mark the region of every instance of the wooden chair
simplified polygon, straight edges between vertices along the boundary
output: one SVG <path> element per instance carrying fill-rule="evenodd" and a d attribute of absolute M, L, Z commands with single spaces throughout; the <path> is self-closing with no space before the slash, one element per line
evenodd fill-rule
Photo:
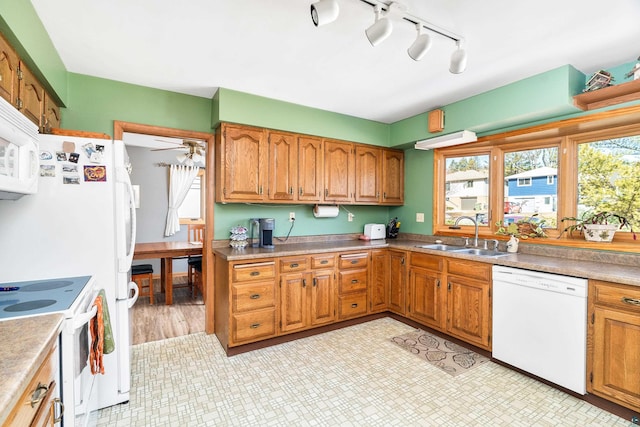
<path fill-rule="evenodd" d="M 132 265 L 131 276 L 132 281 L 138 285 L 139 291 L 139 297 L 150 297 L 150 305 L 153 305 L 154 301 L 153 278 L 153 269 L 151 264 Z M 147 280 L 147 284 L 145 287 L 142 281 Z"/>
<path fill-rule="evenodd" d="M 196 287 L 204 297 L 203 291 L 201 272 L 202 274 L 202 256 L 200 255 L 188 257 L 188 284 L 191 289 L 193 298 L 196 296 Z M 203 242 L 204 238 L 204 224 L 188 224 L 188 242 Z M 199 281 L 199 283 L 195 282 Z"/>

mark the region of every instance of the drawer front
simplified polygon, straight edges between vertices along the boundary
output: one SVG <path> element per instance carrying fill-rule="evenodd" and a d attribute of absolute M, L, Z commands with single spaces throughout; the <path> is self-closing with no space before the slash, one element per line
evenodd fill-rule
<path fill-rule="evenodd" d="M 438 256 L 420 253 L 415 252 L 411 254 L 410 265 L 420 267 L 436 271 L 442 271 L 443 267 L 443 258 Z"/>
<path fill-rule="evenodd" d="M 588 295 L 593 299 L 595 304 L 603 305 L 633 312 L 640 312 L 640 287 L 628 286 L 594 280 L 590 281 L 591 288 Z"/>
<path fill-rule="evenodd" d="M 276 329 L 276 314 L 275 309 L 268 309 L 253 312 L 238 314 L 232 316 L 232 328 L 233 344 L 237 344 L 267 338 L 275 335 Z"/>
<path fill-rule="evenodd" d="M 57 368 L 57 358 L 53 353 L 58 351 L 55 345 L 33 378 L 30 382 L 13 411 L 6 421 L 6 425 L 26 426 L 32 423 L 42 405 L 48 405 L 52 399 L 51 395 L 54 391 Z"/>
<path fill-rule="evenodd" d="M 242 284 L 232 285 L 232 312 L 235 313 L 266 308 L 270 308 L 275 307 L 275 286 L 273 282 L 258 283 Z"/>
<path fill-rule="evenodd" d="M 317 255 L 311 257 L 311 269 L 326 268 L 331 268 L 335 266 L 335 255 Z"/>
<path fill-rule="evenodd" d="M 275 277 L 275 261 L 266 262 L 249 264 L 237 264 L 233 266 L 232 279 L 233 282 L 239 282 L 261 280 Z"/>
<path fill-rule="evenodd" d="M 368 266 L 368 253 L 356 253 L 352 254 L 344 254 L 340 255 L 339 260 L 339 269 L 360 268 Z"/>
<path fill-rule="evenodd" d="M 472 278 L 486 282 L 491 280 L 491 264 L 457 259 L 452 258 L 448 260 L 448 273 L 451 274 Z"/>
<path fill-rule="evenodd" d="M 288 258 L 280 259 L 279 264 L 281 273 L 304 271 L 306 270 L 309 262 L 307 257 L 295 257 L 293 258 Z"/>
<path fill-rule="evenodd" d="M 353 271 L 343 271 L 339 272 L 339 294 L 347 293 L 365 291 L 367 290 L 367 270 L 355 270 Z"/>
<path fill-rule="evenodd" d="M 364 315 L 367 313 L 367 297 L 366 293 L 359 293 L 357 294 L 349 295 L 347 296 L 339 297 L 339 319 L 344 319 L 357 316 Z"/>

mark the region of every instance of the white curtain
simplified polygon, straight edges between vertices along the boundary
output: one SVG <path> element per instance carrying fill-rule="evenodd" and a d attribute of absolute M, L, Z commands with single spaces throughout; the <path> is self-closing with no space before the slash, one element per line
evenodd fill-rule
<path fill-rule="evenodd" d="M 179 165 L 171 165 L 170 170 L 170 180 L 168 210 L 165 232 L 165 236 L 173 236 L 180 228 L 178 210 L 185 198 L 193 182 L 199 171 L 199 167 L 195 167 Z"/>

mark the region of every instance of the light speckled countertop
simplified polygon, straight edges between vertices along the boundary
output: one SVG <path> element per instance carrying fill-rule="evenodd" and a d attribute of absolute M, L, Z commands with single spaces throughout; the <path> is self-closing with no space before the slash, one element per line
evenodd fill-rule
<path fill-rule="evenodd" d="M 584 278 L 601 280 L 630 285 L 640 286 L 640 254 L 613 255 L 603 251 L 587 253 L 576 249 L 551 248 L 547 249 L 549 256 L 526 252 L 526 247 L 521 244 L 521 253 L 511 254 L 495 258 L 420 248 L 415 246 L 432 243 L 434 239 L 420 240 L 392 239 L 371 241 L 355 240 L 343 240 L 307 242 L 276 245 L 275 249 L 253 248 L 246 248 L 239 250 L 228 247 L 214 247 L 213 250 L 216 255 L 230 261 L 252 260 L 273 257 L 304 255 L 308 254 L 381 248 L 392 248 L 427 253 L 455 258 L 466 259 L 500 265 Z M 617 262 L 624 257 L 624 262 Z"/>
<path fill-rule="evenodd" d="M 49 350 L 56 340 L 61 330 L 63 314 L 51 314 L 14 319 L 0 320 L 0 425 L 2 425 L 14 406 L 18 401 L 24 388 L 35 374 L 47 355 Z"/>

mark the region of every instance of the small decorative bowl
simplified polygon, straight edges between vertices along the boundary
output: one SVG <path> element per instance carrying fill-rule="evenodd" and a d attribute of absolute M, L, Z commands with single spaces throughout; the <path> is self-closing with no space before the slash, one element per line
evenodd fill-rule
<path fill-rule="evenodd" d="M 245 248 L 248 244 L 248 241 L 246 240 L 231 240 L 230 242 L 230 246 L 235 249 L 241 249 Z"/>

